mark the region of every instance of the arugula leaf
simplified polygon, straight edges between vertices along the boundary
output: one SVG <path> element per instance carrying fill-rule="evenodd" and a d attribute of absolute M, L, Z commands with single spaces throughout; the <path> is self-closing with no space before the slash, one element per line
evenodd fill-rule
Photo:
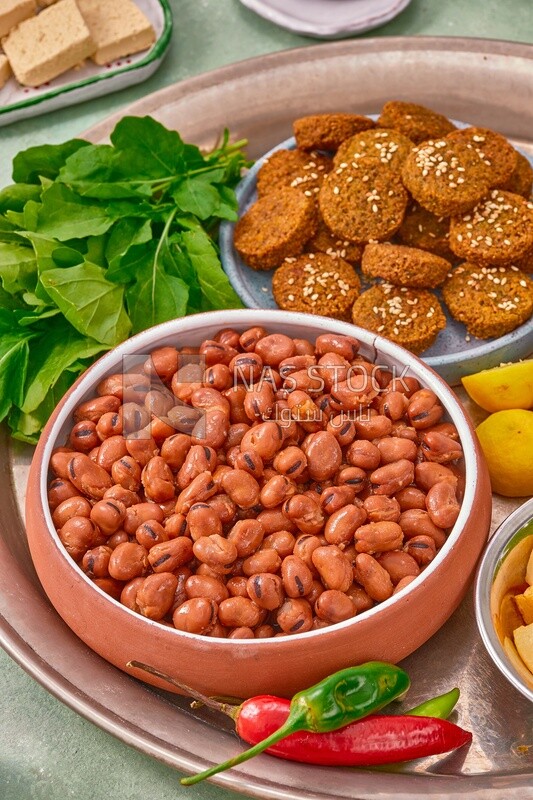
<path fill-rule="evenodd" d="M 198 280 L 204 295 L 213 308 L 242 308 L 243 304 L 231 285 L 222 268 L 212 240 L 208 236 L 202 229 L 190 231 L 185 231 L 180 235 L 183 245 L 197 274 Z"/>
<path fill-rule="evenodd" d="M 107 145 L 90 145 L 70 156 L 61 169 L 57 180 L 68 185 L 82 196 L 101 199 L 118 199 L 142 197 L 150 197 L 152 193 L 151 184 L 130 179 L 130 168 L 125 176 L 117 160 L 115 147 Z"/>
<path fill-rule="evenodd" d="M 74 139 L 58 145 L 41 145 L 29 148 L 16 155 L 13 162 L 13 169 L 12 178 L 15 183 L 39 184 L 41 175 L 50 179 L 55 179 L 68 157 L 80 149 L 90 145 L 87 141 Z"/>
<path fill-rule="evenodd" d="M 142 268 L 138 270 L 135 283 L 126 290 L 126 298 L 134 334 L 148 327 L 183 316 L 187 311 L 188 289 L 187 284 L 178 277 L 168 275 L 157 261 L 156 255 L 152 255 Z"/>
<path fill-rule="evenodd" d="M 13 438 L 31 444 L 37 444 L 40 433 L 58 402 L 74 382 L 83 369 L 73 370 L 66 369 L 60 376 L 54 385 L 47 393 L 42 403 L 33 411 L 26 413 L 15 407 L 12 408 L 8 418 L 8 422 Z"/>
<path fill-rule="evenodd" d="M 192 178 L 186 177 L 171 194 L 180 210 L 195 215 L 201 220 L 205 220 L 216 214 L 217 210 L 220 205 L 220 197 L 218 192 L 215 187 L 196 177 Z"/>
<path fill-rule="evenodd" d="M 127 338 L 131 329 L 131 324 L 123 304 L 124 288 L 105 279 L 105 269 L 85 261 L 82 265 L 61 269 L 50 269 L 40 274 L 40 281 L 49 295 L 73 327 L 81 333 L 102 343 L 113 346 Z"/>
<path fill-rule="evenodd" d="M 44 401 L 50 389 L 54 387 L 65 370 L 82 359 L 89 358 L 110 348 L 80 335 L 66 320 L 60 319 L 32 344 L 28 365 L 24 402 L 19 406 L 24 413 L 34 412 Z"/>
<path fill-rule="evenodd" d="M 152 179 L 172 177 L 184 169 L 184 144 L 179 134 L 175 131 L 169 130 L 151 117 L 124 117 L 117 124 L 110 138 L 117 151 L 117 164 L 125 175 L 129 168 L 130 174 L 134 173 L 137 179 Z M 203 160 L 200 155 L 199 165 L 203 165 Z"/>
<path fill-rule="evenodd" d="M 37 279 L 37 264 L 33 250 L 29 247 L 22 246 L 14 243 L 4 243 L 0 242 L 0 279 L 4 290 L 10 294 L 14 294 L 28 290 L 34 290 Z"/>
<path fill-rule="evenodd" d="M 63 241 L 90 236 L 97 236 L 105 232 L 112 226 L 116 219 L 115 215 L 109 213 L 107 209 L 100 204 L 90 202 L 81 198 L 65 185 L 56 182 L 42 194 L 42 204 L 38 213 L 38 219 L 36 231 L 41 234 Z"/>
<path fill-rule="evenodd" d="M 28 343 L 33 334 L 22 330 L 14 330 L 10 332 L 4 332 L 0 339 L 0 420 L 5 419 L 13 403 L 20 406 L 23 396 L 23 389 L 29 354 L 29 347 Z"/>
<path fill-rule="evenodd" d="M 111 272 L 119 270 L 121 260 L 129 251 L 134 245 L 143 244 L 149 241 L 152 237 L 151 223 L 147 219 L 140 225 L 138 220 L 133 218 L 125 217 L 118 221 L 111 230 L 105 249 L 105 257 L 109 265 L 107 276 L 109 280 L 117 280 L 117 277 L 111 277 Z M 118 280 L 130 280 L 127 271 L 124 278 L 118 278 Z"/>
<path fill-rule="evenodd" d="M 41 187 L 31 184 L 17 184 L 15 183 L 0 190 L 0 213 L 10 210 L 21 212 L 28 200 L 38 201 L 42 191 Z"/>

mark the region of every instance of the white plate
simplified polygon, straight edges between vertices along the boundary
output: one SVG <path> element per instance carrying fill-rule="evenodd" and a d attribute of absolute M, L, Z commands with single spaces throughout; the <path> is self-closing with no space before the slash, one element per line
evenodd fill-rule
<path fill-rule="evenodd" d="M 31 117 L 113 92 L 147 79 L 157 70 L 164 56 L 169 43 L 172 31 L 172 16 L 168 0 L 134 0 L 152 24 L 156 34 L 156 40 L 150 49 L 118 60 L 103 66 L 96 65 L 89 59 L 79 68 L 70 70 L 52 81 L 35 88 L 22 87 L 12 76 L 0 91 L 0 127 L 24 118 Z"/>
<path fill-rule="evenodd" d="M 364 32 L 382 25 L 391 20 L 407 7 L 412 0 L 240 0 L 242 4 L 271 22 L 299 34 L 325 39 L 341 38 Z"/>

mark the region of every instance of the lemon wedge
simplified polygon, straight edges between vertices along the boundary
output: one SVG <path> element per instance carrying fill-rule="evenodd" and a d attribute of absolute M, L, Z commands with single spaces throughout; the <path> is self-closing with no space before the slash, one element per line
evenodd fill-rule
<path fill-rule="evenodd" d="M 482 408 L 490 412 L 495 412 L 510 409 L 528 409 L 533 408 L 533 359 L 505 365 L 463 377 L 462 382 L 469 396 Z"/>

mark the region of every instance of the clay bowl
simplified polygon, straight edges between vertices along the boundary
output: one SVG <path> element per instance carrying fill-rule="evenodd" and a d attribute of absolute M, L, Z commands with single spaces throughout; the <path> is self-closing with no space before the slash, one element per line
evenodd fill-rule
<path fill-rule="evenodd" d="M 251 696 L 262 692 L 288 696 L 341 668 L 373 659 L 399 662 L 428 640 L 454 611 L 467 591 L 490 527 L 491 501 L 489 478 L 473 429 L 460 403 L 442 379 L 415 356 L 391 342 L 347 323 L 303 314 L 248 309 L 201 314 L 169 322 L 135 336 L 101 358 L 69 390 L 51 416 L 34 455 L 29 478 L 26 512 L 28 539 L 35 567 L 50 601 L 69 627 L 93 650 L 124 671 L 146 681 L 147 675 L 125 666 L 131 659 L 146 663 L 209 695 Z M 95 586 L 67 554 L 53 526 L 47 500 L 51 451 L 65 442 L 72 423 L 72 412 L 81 402 L 95 395 L 94 388 L 104 376 L 119 371 L 126 355 L 147 354 L 156 347 L 171 344 L 176 346 L 195 345 L 228 326 L 242 331 L 254 325 L 263 325 L 267 330 L 312 339 L 327 331 L 356 336 L 361 343 L 361 353 L 379 363 L 403 370 L 407 365 L 409 373 L 436 393 L 459 432 L 464 451 L 465 494 L 458 520 L 437 556 L 414 581 L 393 597 L 356 617 L 330 627 L 298 635 L 258 640 L 232 640 L 185 633 L 135 614 Z M 154 678 L 153 684 L 169 690 L 169 685 Z"/>

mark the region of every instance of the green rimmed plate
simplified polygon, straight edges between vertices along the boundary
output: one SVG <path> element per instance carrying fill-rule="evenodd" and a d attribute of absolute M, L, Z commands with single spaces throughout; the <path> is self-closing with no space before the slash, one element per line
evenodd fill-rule
<path fill-rule="evenodd" d="M 12 122 L 78 103 L 122 89 L 130 85 L 144 81 L 159 68 L 168 47 L 172 31 L 172 15 L 168 0 L 134 0 L 153 25 L 156 35 L 156 41 L 150 49 L 102 66 L 97 65 L 88 60 L 77 69 L 72 69 L 50 82 L 35 88 L 22 87 L 12 76 L 0 91 L 0 127 Z"/>

